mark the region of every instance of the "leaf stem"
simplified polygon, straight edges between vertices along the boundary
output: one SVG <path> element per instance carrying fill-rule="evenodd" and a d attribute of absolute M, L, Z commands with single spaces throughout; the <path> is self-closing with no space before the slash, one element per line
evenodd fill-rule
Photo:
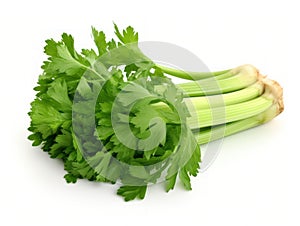
<path fill-rule="evenodd" d="M 190 80 L 199 80 L 214 77 L 229 73 L 230 75 L 230 69 L 228 70 L 219 71 L 215 72 L 189 72 L 178 69 L 170 68 L 165 66 L 159 65 L 155 65 L 159 68 L 165 73 L 179 78 Z"/>

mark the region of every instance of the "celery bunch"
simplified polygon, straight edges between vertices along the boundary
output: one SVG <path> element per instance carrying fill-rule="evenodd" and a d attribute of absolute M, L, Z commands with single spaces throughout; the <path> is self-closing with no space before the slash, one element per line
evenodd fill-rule
<path fill-rule="evenodd" d="M 279 84 L 259 74 L 258 70 L 249 64 L 232 69 L 213 73 L 187 72 L 155 64 L 138 49 L 138 35 L 131 26 L 120 32 L 115 24 L 116 39 L 107 40 L 104 33 L 93 28 L 92 32 L 97 51 L 90 49 L 83 49 L 80 53 L 75 50 L 73 36 L 63 33 L 61 41 L 47 40 L 45 49 L 48 59 L 42 66 L 43 72 L 39 77 L 38 84 L 34 89 L 37 93 L 29 114 L 31 121 L 29 129 L 32 133 L 29 137 L 35 147 L 39 145 L 53 158 L 61 159 L 67 172 L 65 178 L 68 183 L 74 183 L 79 179 L 86 179 L 99 182 L 122 183 L 117 193 L 127 201 L 137 198 L 143 199 L 148 185 L 163 181 L 167 191 L 173 189 L 178 177 L 186 189 L 191 190 L 190 176 L 197 176 L 201 160 L 200 145 L 264 123 L 272 119 L 283 110 L 282 90 Z M 175 85 L 171 80 L 173 76 L 193 81 Z"/>

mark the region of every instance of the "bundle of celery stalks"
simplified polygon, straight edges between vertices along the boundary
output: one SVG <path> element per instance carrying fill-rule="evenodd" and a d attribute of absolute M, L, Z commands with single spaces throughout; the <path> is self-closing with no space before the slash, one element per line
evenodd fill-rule
<path fill-rule="evenodd" d="M 46 40 L 45 52 L 48 58 L 42 66 L 43 71 L 38 80 L 38 85 L 33 89 L 37 92 L 29 113 L 31 120 L 29 130 L 31 134 L 28 138 L 33 141 L 33 146 L 39 146 L 53 158 L 61 159 L 67 172 L 65 178 L 68 183 L 74 183 L 79 179 L 122 184 L 116 193 L 128 201 L 137 198 L 143 199 L 149 184 L 164 182 L 166 191 L 173 189 L 178 178 L 187 190 L 191 190 L 190 176 L 196 176 L 199 171 L 201 160 L 200 145 L 268 122 L 283 111 L 282 89 L 278 83 L 260 74 L 256 68 L 250 65 L 245 65 L 232 69 L 216 72 L 188 72 L 156 64 L 142 53 L 138 46 L 138 34 L 129 26 L 121 32 L 115 24 L 116 39 L 108 41 L 104 33 L 93 28 L 92 33 L 97 50 L 83 48 L 80 53 L 75 50 L 73 37 L 64 33 L 60 41 Z M 171 81 L 174 77 L 185 79 L 185 83 L 175 84 Z"/>
<path fill-rule="evenodd" d="M 281 87 L 277 82 L 266 77 L 260 74 L 257 68 L 251 65 L 244 65 L 233 69 L 220 72 L 210 73 L 213 78 L 207 78 L 207 73 L 186 72 L 165 67 L 160 66 L 165 73 L 187 79 L 196 78 L 197 81 L 179 84 L 178 87 L 184 90 L 186 95 L 185 101 L 192 116 L 187 120 L 191 129 L 195 129 L 202 128 L 195 134 L 199 143 L 202 144 L 260 125 L 269 121 L 282 112 L 284 108 L 283 101 L 283 91 Z M 213 126 L 210 130 L 206 130 L 205 128 Z M 203 92 L 200 87 L 205 87 Z"/>

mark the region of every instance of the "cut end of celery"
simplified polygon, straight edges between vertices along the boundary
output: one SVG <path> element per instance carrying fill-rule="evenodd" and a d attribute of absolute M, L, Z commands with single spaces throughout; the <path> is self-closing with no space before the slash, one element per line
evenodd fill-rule
<path fill-rule="evenodd" d="M 277 109 L 276 115 L 280 114 L 284 110 L 283 93 L 283 89 L 277 81 L 269 79 L 269 78 L 260 74 L 259 79 L 259 80 L 263 82 L 265 91 L 264 92 L 264 96 L 273 100 L 273 102 Z"/>

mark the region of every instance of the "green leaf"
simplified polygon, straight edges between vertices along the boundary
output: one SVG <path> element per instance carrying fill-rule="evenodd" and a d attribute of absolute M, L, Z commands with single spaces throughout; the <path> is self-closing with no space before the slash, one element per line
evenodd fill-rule
<path fill-rule="evenodd" d="M 95 172 L 93 168 L 90 167 L 86 161 L 82 159 L 80 162 L 72 162 L 72 171 L 73 171 L 77 172 L 80 176 L 89 180 L 93 178 L 95 176 Z"/>
<path fill-rule="evenodd" d="M 63 33 L 62 36 L 62 42 L 64 43 L 72 57 L 75 58 L 77 58 L 77 54 L 74 47 L 74 40 L 72 36 L 65 33 Z"/>
<path fill-rule="evenodd" d="M 135 127 L 139 128 L 141 133 L 145 132 L 149 127 L 150 126 L 150 122 L 153 118 L 158 117 L 160 117 L 160 115 L 152 106 L 146 105 L 146 106 L 144 105 L 138 109 L 138 111 L 132 119 L 131 120 L 131 124 L 132 122 L 135 126 Z"/>
<path fill-rule="evenodd" d="M 187 190 L 192 190 L 190 180 L 190 178 L 185 168 L 184 168 L 180 170 L 179 173 L 179 177 L 184 186 Z"/>
<path fill-rule="evenodd" d="M 34 129 L 34 131 L 36 131 L 42 134 L 42 138 L 44 139 L 53 134 L 55 134 L 59 127 L 65 122 L 65 118 L 54 108 L 46 103 L 47 102 L 41 102 L 43 101 L 37 99 L 30 105 L 32 106 L 30 115 L 32 120 L 31 124 Z"/>
<path fill-rule="evenodd" d="M 114 39 L 110 39 L 112 40 L 107 43 L 108 49 L 108 50 L 112 50 L 116 48 L 117 46 L 117 45 Z"/>
<path fill-rule="evenodd" d="M 33 142 L 32 146 L 36 146 L 40 145 L 43 141 L 42 134 L 39 132 L 35 133 L 34 133 L 28 136 L 28 139 L 32 141 L 33 141 Z"/>
<path fill-rule="evenodd" d="M 174 188 L 176 181 L 177 177 L 177 173 L 175 174 L 170 177 L 166 179 L 166 191 L 168 192 L 173 189 L 174 189 Z"/>
<path fill-rule="evenodd" d="M 54 100 L 59 104 L 58 107 L 61 110 L 66 112 L 70 112 L 72 109 L 72 103 L 70 99 L 69 100 L 68 91 L 67 85 L 64 79 L 57 79 L 51 83 L 51 85 L 47 92 L 48 96 L 50 97 Z"/>
<path fill-rule="evenodd" d="M 82 49 L 81 53 L 89 63 L 91 65 L 93 65 L 96 61 L 98 57 L 96 53 L 93 49 L 89 50 L 90 49 Z"/>
<path fill-rule="evenodd" d="M 92 28 L 92 32 L 94 39 L 94 41 L 98 49 L 99 56 L 100 56 L 107 52 L 107 49 L 108 45 L 106 41 L 106 37 L 103 31 L 97 31 L 93 26 Z"/>
<path fill-rule="evenodd" d="M 62 44 L 59 42 L 57 42 L 52 39 L 48 39 L 47 41 L 46 39 L 46 46 L 44 47 L 44 51 L 48 56 L 57 57 L 58 57 L 58 54 L 57 47 Z"/>
<path fill-rule="evenodd" d="M 197 176 L 199 168 L 200 168 L 201 156 L 200 147 L 197 145 L 195 148 L 191 157 L 185 166 L 184 166 L 186 170 L 189 174 L 193 176 Z"/>
<path fill-rule="evenodd" d="M 128 26 L 125 30 L 124 28 L 122 35 L 120 32 L 116 24 L 114 24 L 115 32 L 116 35 L 123 44 L 133 43 L 138 42 L 138 33 L 134 31 L 134 29 L 130 26 Z"/>
<path fill-rule="evenodd" d="M 61 155 L 61 157 L 65 157 L 66 153 L 64 153 L 66 149 L 73 149 L 73 147 L 72 143 L 73 143 L 71 134 L 69 131 L 63 130 L 62 129 L 62 134 L 57 135 L 55 139 L 55 143 L 51 146 L 49 153 L 50 154 L 52 158 L 58 158 L 59 155 Z M 69 152 L 71 151 L 66 151 Z"/>
<path fill-rule="evenodd" d="M 72 37 L 65 34 L 66 35 L 63 35 L 64 42 L 55 42 L 51 40 L 49 40 L 46 47 L 45 48 L 45 52 L 51 56 L 47 62 L 46 62 L 42 68 L 48 73 L 52 73 L 52 74 L 57 72 L 61 73 L 65 73 L 68 75 L 73 75 L 77 74 L 81 70 L 82 70 L 86 69 L 88 65 L 85 60 L 84 60 L 75 52 L 74 47 L 74 42 Z"/>
<path fill-rule="evenodd" d="M 148 186 L 122 186 L 118 189 L 117 194 L 119 195 L 125 198 L 123 199 L 126 201 L 134 200 L 135 198 L 144 199 L 147 187 Z"/>
<path fill-rule="evenodd" d="M 101 151 L 98 151 L 95 156 L 88 158 L 88 161 L 91 166 L 93 166 L 96 172 L 101 175 L 107 175 L 107 174 L 109 170 L 109 166 L 111 159 L 111 154 L 109 153 L 105 153 Z M 95 164 L 95 161 L 99 163 Z"/>
<path fill-rule="evenodd" d="M 130 166 L 129 169 L 130 174 L 134 177 L 141 179 L 146 179 L 150 176 L 149 172 L 146 171 L 145 167 L 141 166 Z"/>
<path fill-rule="evenodd" d="M 66 174 L 64 177 L 67 183 L 76 183 L 77 181 L 77 177 L 73 176 L 75 175 L 70 174 Z"/>

